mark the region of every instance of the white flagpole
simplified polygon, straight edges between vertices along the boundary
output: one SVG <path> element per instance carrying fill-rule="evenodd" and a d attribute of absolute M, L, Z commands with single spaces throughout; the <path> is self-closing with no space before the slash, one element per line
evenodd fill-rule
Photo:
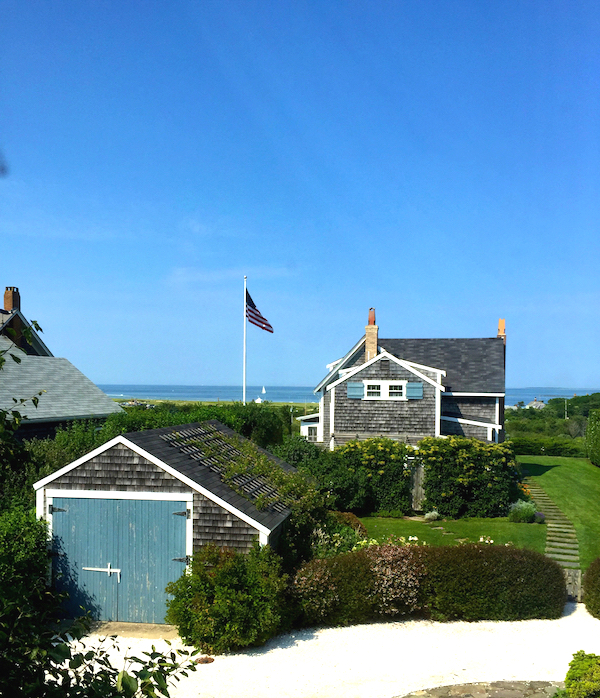
<path fill-rule="evenodd" d="M 247 282 L 247 278 L 248 277 L 244 276 L 244 290 L 243 321 L 244 325 L 243 334 L 243 405 L 247 404 L 246 403 L 246 338 L 247 330 L 246 307 L 246 297 L 247 293 L 246 288 Z"/>

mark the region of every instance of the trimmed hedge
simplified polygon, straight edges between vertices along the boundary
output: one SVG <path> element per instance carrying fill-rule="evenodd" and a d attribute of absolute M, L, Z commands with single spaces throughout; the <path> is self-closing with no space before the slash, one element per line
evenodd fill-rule
<path fill-rule="evenodd" d="M 513 447 L 516 454 L 523 455 L 542 455 L 572 457 L 586 457 L 586 448 L 583 438 L 558 437 L 523 435 L 512 435 L 509 442 Z"/>
<path fill-rule="evenodd" d="M 422 591 L 425 605 L 431 617 L 436 620 L 516 620 L 557 618 L 561 616 L 566 598 L 565 580 L 561 567 L 554 561 L 534 551 L 503 546 L 473 544 L 455 547 L 432 547 L 427 550 L 426 561 L 427 573 Z"/>
<path fill-rule="evenodd" d="M 457 547 L 401 546 L 373 546 L 332 558 L 314 560 L 301 567 L 293 580 L 292 595 L 299 607 L 299 622 L 303 625 L 344 625 L 363 622 L 383 617 L 395 617 L 420 612 L 436 620 L 515 620 L 560 617 L 566 600 L 566 590 L 563 571 L 557 563 L 534 551 L 502 546 L 474 544 Z"/>
<path fill-rule="evenodd" d="M 589 613 L 593 616 L 600 619 L 600 558 L 596 558 L 590 565 L 583 578 L 583 601 Z"/>
<path fill-rule="evenodd" d="M 586 443 L 587 453 L 589 458 L 593 464 L 600 467 L 600 410 L 594 410 L 589 413 L 586 435 Z"/>
<path fill-rule="evenodd" d="M 510 504 L 519 498 L 519 473 L 511 446 L 506 444 L 490 444 L 474 439 L 456 436 L 445 438 L 425 438 L 418 443 L 418 457 L 424 465 L 425 473 L 424 485 L 425 499 L 424 506 L 425 510 L 435 509 L 443 516 L 455 519 L 465 517 L 497 517 L 506 515 Z"/>

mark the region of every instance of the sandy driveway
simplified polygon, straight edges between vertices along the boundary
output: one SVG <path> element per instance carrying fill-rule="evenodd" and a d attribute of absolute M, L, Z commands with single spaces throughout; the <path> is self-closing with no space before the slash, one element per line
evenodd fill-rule
<path fill-rule="evenodd" d="M 392 698 L 420 689 L 449 684 L 501 680 L 563 680 L 573 653 L 579 649 L 600 654 L 600 620 L 591 617 L 582 604 L 567 604 L 562 619 L 512 622 L 446 623 L 411 621 L 354 626 L 340 629 L 304 630 L 280 636 L 261 648 L 217 657 L 213 663 L 199 666 L 197 671 L 181 681 L 171 692 L 173 698 L 310 698 L 314 697 L 357 698 Z M 163 640 L 120 637 L 119 644 L 139 652 L 154 644 L 159 648 L 165 647 Z M 93 643 L 99 637 L 92 635 L 86 642 Z M 173 646 L 181 646 L 177 639 Z"/>

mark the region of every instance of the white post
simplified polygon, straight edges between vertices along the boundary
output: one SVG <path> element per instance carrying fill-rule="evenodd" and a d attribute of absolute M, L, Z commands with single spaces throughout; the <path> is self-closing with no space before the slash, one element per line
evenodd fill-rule
<path fill-rule="evenodd" d="M 247 278 L 248 277 L 244 276 L 244 289 L 243 312 L 243 379 L 243 405 L 247 404 L 246 403 L 246 335 L 247 331 L 246 310 L 246 293 Z"/>

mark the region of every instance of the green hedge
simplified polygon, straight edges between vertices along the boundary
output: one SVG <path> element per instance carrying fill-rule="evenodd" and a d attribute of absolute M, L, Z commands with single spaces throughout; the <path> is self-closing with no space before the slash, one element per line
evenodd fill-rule
<path fill-rule="evenodd" d="M 281 559 L 267 546 L 260 548 L 256 545 L 247 556 L 229 549 L 220 549 L 213 545 L 204 547 L 194 555 L 190 573 L 185 573 L 176 581 L 167 585 L 167 593 L 174 597 L 167 602 L 166 622 L 177 626 L 179 634 L 186 643 L 194 645 L 205 652 L 216 654 L 253 645 L 260 645 L 278 632 L 283 625 L 284 599 L 287 577 L 281 573 Z"/>
<path fill-rule="evenodd" d="M 561 616 L 566 598 L 565 580 L 561 567 L 555 562 L 541 554 L 530 550 L 501 546 L 474 544 L 455 547 L 432 547 L 428 549 L 426 561 L 427 571 L 423 592 L 426 607 L 431 617 L 437 620 L 521 620 L 537 618 L 557 618 Z"/>
<path fill-rule="evenodd" d="M 497 517 L 506 515 L 510 504 L 519 498 L 518 484 L 519 474 L 512 447 L 506 444 L 492 444 L 460 436 L 451 436 L 447 438 L 426 438 L 418 443 L 418 457 L 424 465 L 425 510 L 437 510 L 441 515 L 454 519 L 464 517 Z"/>
<path fill-rule="evenodd" d="M 600 466 L 600 410 L 592 410 L 589 414 L 586 436 L 586 445 L 588 457 L 595 466 Z"/>
<path fill-rule="evenodd" d="M 596 558 L 590 565 L 583 578 L 583 601 L 589 613 L 593 616 L 600 619 L 600 558 Z"/>
<path fill-rule="evenodd" d="M 512 444 L 515 453 L 519 455 L 545 455 L 571 457 L 586 457 L 586 446 L 583 438 L 555 437 L 527 435 L 512 435 L 508 443 Z"/>

